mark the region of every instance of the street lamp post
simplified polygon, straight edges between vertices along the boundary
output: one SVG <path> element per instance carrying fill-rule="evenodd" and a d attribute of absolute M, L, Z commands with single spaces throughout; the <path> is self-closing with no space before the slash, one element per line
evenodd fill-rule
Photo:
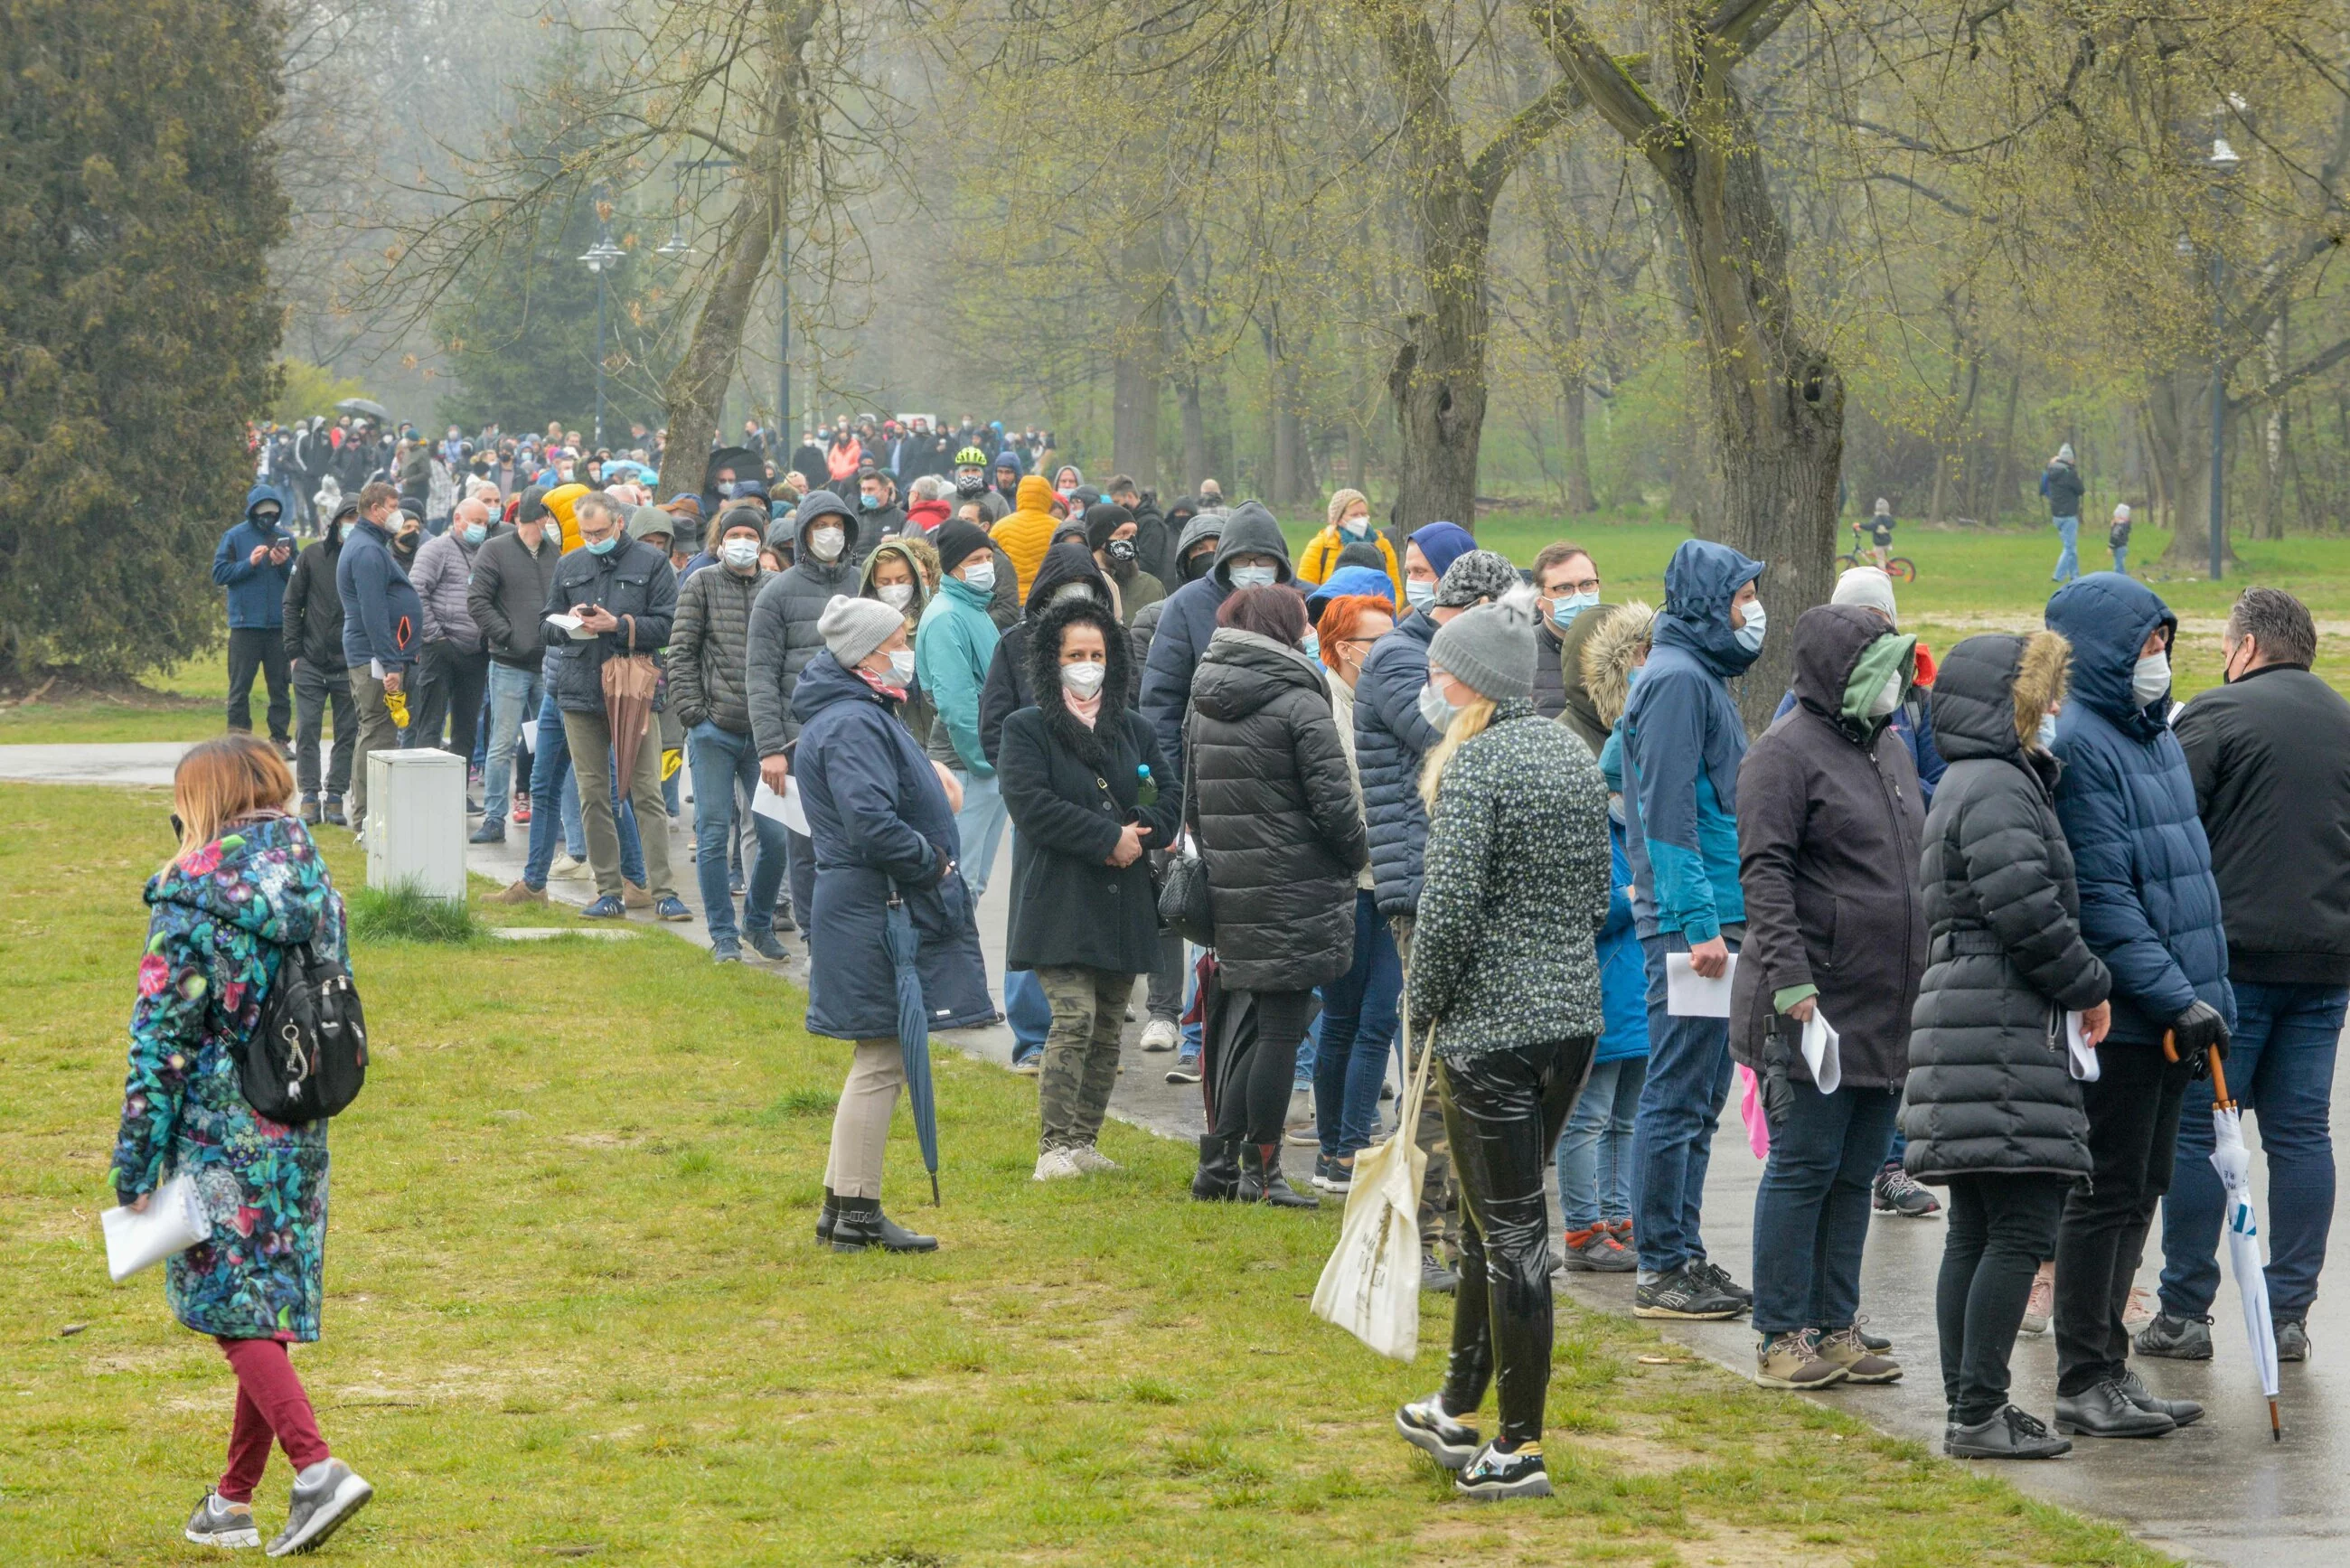
<path fill-rule="evenodd" d="M 597 345 L 595 370 L 595 404 L 593 444 L 600 450 L 604 443 L 608 272 L 625 257 L 625 252 L 613 244 L 608 232 L 604 232 L 589 250 L 577 258 L 596 275 L 598 286 Z"/>
<path fill-rule="evenodd" d="M 2226 266 L 2223 248 L 2215 241 L 2211 249 L 2210 268 L 2213 300 L 2213 338 L 2210 389 L 2211 441 L 2209 512 L 2209 577 L 2215 584 L 2223 577 L 2225 547 L 2224 455 L 2225 419 L 2225 369 L 2222 340 L 2226 328 L 2225 285 Z M 2224 193 L 2226 183 L 2241 166 L 2241 160 L 2224 137 L 2215 136 L 2207 164 Z"/>

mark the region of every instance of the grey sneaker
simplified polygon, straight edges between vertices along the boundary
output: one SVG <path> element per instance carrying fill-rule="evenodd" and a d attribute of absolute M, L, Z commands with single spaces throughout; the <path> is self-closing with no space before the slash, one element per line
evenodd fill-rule
<path fill-rule="evenodd" d="M 2308 1359 L 2310 1347 L 2304 1319 L 2276 1320 L 2273 1325 L 2279 1362 L 2303 1362 Z"/>
<path fill-rule="evenodd" d="M 230 1549 L 257 1547 L 261 1544 L 259 1533 L 249 1504 L 231 1504 L 221 1499 L 215 1491 L 208 1490 L 187 1521 L 183 1534 L 191 1543 Z"/>
<path fill-rule="evenodd" d="M 298 1473 L 293 1487 L 286 1526 L 267 1546 L 267 1556 L 278 1557 L 309 1552 L 323 1542 L 373 1497 L 373 1488 L 341 1460 L 329 1458 Z"/>
<path fill-rule="evenodd" d="M 2202 1361 L 2212 1359 L 2213 1346 L 2209 1317 L 2176 1317 L 2162 1312 L 2135 1335 L 2133 1343 L 2138 1354 L 2159 1358 Z"/>
<path fill-rule="evenodd" d="M 1119 1169 L 1118 1163 L 1100 1152 L 1093 1144 L 1088 1143 L 1073 1147 L 1066 1150 L 1068 1157 L 1082 1173 L 1095 1173 Z"/>
<path fill-rule="evenodd" d="M 1704 1278 L 1721 1293 L 1736 1298 L 1744 1304 L 1751 1306 L 1752 1299 L 1752 1290 L 1738 1284 L 1724 1267 L 1709 1260 L 1700 1259 L 1691 1262 L 1688 1266 Z"/>
<path fill-rule="evenodd" d="M 1847 1367 L 1822 1355 L 1817 1330 L 1806 1329 L 1793 1333 L 1758 1337 L 1756 1382 L 1762 1386 L 1780 1389 L 1806 1390 L 1823 1388 L 1847 1379 Z"/>

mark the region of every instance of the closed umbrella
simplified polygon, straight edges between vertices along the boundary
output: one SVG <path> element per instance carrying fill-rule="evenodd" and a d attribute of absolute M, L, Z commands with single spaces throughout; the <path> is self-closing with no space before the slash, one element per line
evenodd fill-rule
<path fill-rule="evenodd" d="M 633 767 L 646 738 L 660 672 L 654 659 L 634 650 L 634 621 L 629 619 L 628 653 L 607 656 L 601 673 L 608 731 L 614 750 L 619 800 L 632 797 Z"/>
<path fill-rule="evenodd" d="M 899 1039 L 910 1104 L 926 1170 L 931 1176 L 934 1207 L 940 1203 L 937 1113 L 928 1033 L 928 1012 L 918 967 L 920 940 L 902 897 L 893 891 L 886 909 L 884 942 L 895 968 Z"/>
<path fill-rule="evenodd" d="M 2215 1048 L 2210 1054 L 2215 1145 L 2210 1159 L 2222 1182 L 2228 1206 L 2224 1232 L 2230 1272 L 2238 1286 L 2248 1339 L 2270 1408 L 2272 1440 L 2282 1442 L 2278 1402 L 2281 1387 L 2278 1355 L 2250 1179 L 2250 1155 L 2242 1139 L 2241 1108 L 2228 1093 L 2220 1054 Z"/>

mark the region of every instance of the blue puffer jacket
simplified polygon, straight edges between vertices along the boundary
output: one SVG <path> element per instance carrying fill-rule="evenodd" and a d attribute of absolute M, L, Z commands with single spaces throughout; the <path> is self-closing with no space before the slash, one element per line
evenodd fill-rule
<path fill-rule="evenodd" d="M 885 944 L 886 908 L 893 888 L 904 896 L 920 944 L 916 964 L 931 1029 L 974 1027 L 994 1018 L 970 894 L 959 870 L 939 876 L 940 860 L 961 856 L 954 817 L 933 765 L 879 692 L 822 649 L 799 671 L 791 701 L 797 729 L 794 770 L 804 799 L 816 860 L 806 1028 L 815 1034 L 849 1040 L 898 1037 L 896 968 Z"/>
<path fill-rule="evenodd" d="M 1398 624 L 1393 632 L 1375 642 L 1362 667 L 1355 694 L 1356 748 L 1370 847 L 1377 906 L 1383 918 L 1413 914 L 1419 900 L 1428 821 L 1418 787 L 1422 759 L 1441 737 L 1418 712 L 1418 697 L 1427 680 L 1429 645 L 1437 628 L 1428 615 L 1414 613 Z"/>
<path fill-rule="evenodd" d="M 1758 655 L 1742 648 L 1729 621 L 1730 604 L 1741 587 L 1759 576 L 1764 566 L 1721 544 L 1690 539 L 1679 546 L 1666 572 L 1666 607 L 1654 618 L 1651 655 L 1632 687 L 1623 719 L 1623 755 L 1628 854 L 1636 879 L 1635 913 L 1642 934 L 1679 932 L 1692 944 L 1714 939 L 1723 924 L 1744 920 L 1736 829 L 1737 774 L 1748 746 L 1745 728 L 1726 680 L 1743 673 Z"/>
<path fill-rule="evenodd" d="M 282 628 L 285 590 L 293 572 L 293 554 L 282 564 L 274 564 L 265 557 L 257 566 L 250 561 L 255 547 L 282 544 L 298 553 L 298 542 L 280 524 L 294 510 L 287 496 L 266 482 L 255 484 L 247 495 L 243 521 L 226 531 L 216 547 L 212 578 L 226 588 L 228 623 L 232 629 L 271 629 Z M 265 503 L 277 507 L 275 518 L 265 521 L 255 514 Z"/>
<path fill-rule="evenodd" d="M 2111 1043 L 2158 1044 L 2169 1023 L 2199 999 L 2217 1008 L 2233 1029 L 2235 1017 L 2219 892 L 2185 755 L 2168 722 L 2168 692 L 2144 709 L 2133 701 L 2132 678 L 2139 649 L 2155 628 L 2175 636 L 2177 618 L 2149 588 L 2124 575 L 2100 571 L 2059 589 L 2047 605 L 2046 624 L 2074 646 L 2071 697 L 2060 713 L 2054 752 L 2064 765 L 2054 805 L 2076 863 L 2083 933 L 2089 948 L 2113 972 Z"/>
<path fill-rule="evenodd" d="M 1649 1051 L 1644 957 L 1627 894 L 1632 878 L 1621 825 L 1610 820 L 1611 881 L 1608 915 L 1596 938 L 1596 954 L 1600 971 L 1604 1026 L 1594 1054 L 1596 1064 L 1647 1055 Z"/>

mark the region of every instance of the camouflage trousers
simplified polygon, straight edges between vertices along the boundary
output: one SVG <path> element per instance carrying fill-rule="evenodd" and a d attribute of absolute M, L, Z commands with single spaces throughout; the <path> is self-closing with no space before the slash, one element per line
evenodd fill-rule
<path fill-rule="evenodd" d="M 1427 1158 L 1419 1202 L 1417 1221 L 1424 1251 L 1440 1255 L 1438 1243 L 1454 1257 L 1459 1254 L 1459 1200 L 1440 1095 L 1433 1072 L 1421 1106 L 1415 1133 L 1415 1142 Z M 1406 977 L 1407 996 L 1414 921 L 1411 916 L 1390 917 L 1390 926 Z M 1417 1070 L 1417 1057 L 1402 1064 L 1406 1075 Z M 1426 1050 L 1425 1041 L 1413 1041 L 1415 1052 Z"/>
<path fill-rule="evenodd" d="M 1077 966 L 1040 967 L 1035 971 L 1052 1015 L 1039 1076 L 1041 1151 L 1092 1145 L 1097 1137 L 1117 1077 L 1126 1007 L 1133 991 L 1135 976 Z"/>

